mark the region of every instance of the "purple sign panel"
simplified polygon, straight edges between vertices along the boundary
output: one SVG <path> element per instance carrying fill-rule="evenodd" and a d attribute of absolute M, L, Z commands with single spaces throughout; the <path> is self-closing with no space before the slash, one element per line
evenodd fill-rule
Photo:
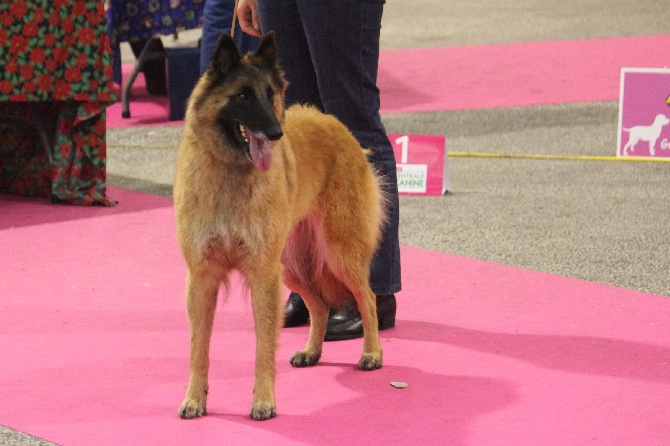
<path fill-rule="evenodd" d="M 621 73 L 619 112 L 618 146 L 617 157 L 645 157 L 670 158 L 670 70 L 662 69 L 622 68 Z"/>

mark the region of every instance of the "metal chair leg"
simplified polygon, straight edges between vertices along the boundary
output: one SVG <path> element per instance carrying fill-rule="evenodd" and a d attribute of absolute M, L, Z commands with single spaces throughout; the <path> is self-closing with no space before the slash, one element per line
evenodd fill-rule
<path fill-rule="evenodd" d="M 152 48 L 154 40 L 161 40 L 158 38 L 149 39 L 144 46 L 138 57 L 134 67 L 127 80 L 123 81 L 122 96 L 122 118 L 130 118 L 131 116 L 129 105 L 129 97 L 132 86 L 137 76 L 142 69 L 145 62 L 149 60 L 165 58 L 165 51 L 152 52 Z"/>

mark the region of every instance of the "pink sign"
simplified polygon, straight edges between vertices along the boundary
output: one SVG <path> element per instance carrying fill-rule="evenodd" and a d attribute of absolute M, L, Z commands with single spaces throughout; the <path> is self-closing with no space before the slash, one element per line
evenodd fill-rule
<path fill-rule="evenodd" d="M 670 70 L 659 69 L 622 68 L 621 73 L 618 140 L 617 157 L 645 157 L 670 158 Z"/>
<path fill-rule="evenodd" d="M 400 195 L 442 195 L 451 188 L 447 157 L 445 147 L 445 137 L 441 135 L 411 135 L 389 134 L 389 138 L 394 147 L 394 151 L 397 163 L 398 190 Z"/>

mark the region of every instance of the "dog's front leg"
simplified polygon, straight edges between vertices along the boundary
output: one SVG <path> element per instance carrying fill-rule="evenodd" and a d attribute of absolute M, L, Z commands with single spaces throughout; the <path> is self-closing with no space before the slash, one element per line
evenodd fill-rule
<path fill-rule="evenodd" d="M 650 154 L 651 156 L 655 156 L 655 145 L 658 138 L 650 139 L 649 144 Z"/>
<path fill-rule="evenodd" d="M 208 387 L 209 350 L 218 289 L 218 280 L 206 274 L 193 274 L 189 271 L 187 278 L 186 300 L 191 339 L 190 354 L 190 378 L 185 398 L 179 410 L 179 417 L 184 418 L 195 418 L 206 414 L 206 400 Z"/>
<path fill-rule="evenodd" d="M 276 416 L 274 389 L 276 369 L 276 350 L 279 333 L 282 308 L 281 303 L 281 285 L 279 273 L 270 274 L 264 273 L 249 281 L 252 295 L 252 300 L 256 337 L 256 351 L 254 396 L 250 416 L 256 420 L 266 420 Z"/>

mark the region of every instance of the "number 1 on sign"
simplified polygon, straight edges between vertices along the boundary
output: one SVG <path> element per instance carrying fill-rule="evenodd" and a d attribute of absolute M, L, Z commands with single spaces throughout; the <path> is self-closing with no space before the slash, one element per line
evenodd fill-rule
<path fill-rule="evenodd" d="M 395 140 L 395 142 L 401 144 L 401 161 L 402 165 L 407 163 L 408 155 L 409 135 L 403 135 Z"/>

